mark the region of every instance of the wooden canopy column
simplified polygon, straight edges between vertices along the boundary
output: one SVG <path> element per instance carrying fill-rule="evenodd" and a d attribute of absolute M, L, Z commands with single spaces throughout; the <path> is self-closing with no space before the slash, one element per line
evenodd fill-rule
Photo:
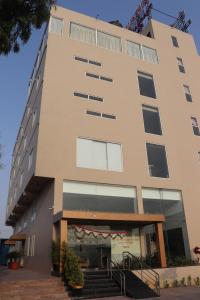
<path fill-rule="evenodd" d="M 61 219 L 60 222 L 60 255 L 62 250 L 62 243 L 65 242 L 67 243 L 67 225 L 68 227 L 67 219 Z M 62 264 L 62 260 L 60 260 L 60 272 L 62 273 L 64 272 Z"/>
<path fill-rule="evenodd" d="M 165 247 L 163 231 L 163 223 L 161 222 L 157 223 L 156 222 L 155 228 L 156 226 L 156 242 L 159 255 L 161 267 L 164 268 L 168 267 L 167 266 L 166 255 L 165 251 Z"/>

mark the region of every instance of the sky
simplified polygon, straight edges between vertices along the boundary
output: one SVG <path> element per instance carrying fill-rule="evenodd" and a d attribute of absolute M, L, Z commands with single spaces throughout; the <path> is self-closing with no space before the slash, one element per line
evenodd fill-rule
<path fill-rule="evenodd" d="M 4 226 L 5 220 L 5 214 L 11 163 L 13 149 L 18 130 L 24 110 L 27 99 L 28 84 L 36 55 L 41 39 L 43 29 L 39 30 L 33 30 L 31 38 L 28 43 L 22 47 L 20 53 L 16 54 L 11 53 L 7 56 L 0 56 L 0 143 L 3 147 L 3 161 L 4 167 L 0 172 L 0 238 L 7 237 L 13 232 L 9 227 Z M 128 21 L 134 13 L 136 8 L 141 0 L 57 0 L 58 5 L 94 17 L 98 15 L 101 20 L 107 21 L 119 19 L 123 25 L 127 25 Z M 192 24 L 189 31 L 194 37 L 200 54 L 200 36 L 199 31 L 200 21 L 199 17 L 200 5 L 200 1 L 196 0 L 152 0 L 154 7 L 171 15 L 177 16 L 179 11 L 184 9 L 186 13 L 187 19 L 192 19 Z M 153 11 L 153 18 L 166 24 L 170 24 L 173 20 Z"/>

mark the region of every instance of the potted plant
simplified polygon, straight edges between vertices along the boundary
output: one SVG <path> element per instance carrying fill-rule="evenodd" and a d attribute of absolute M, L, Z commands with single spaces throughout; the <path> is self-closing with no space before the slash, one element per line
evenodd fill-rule
<path fill-rule="evenodd" d="M 16 251 L 11 251 L 13 252 L 9 252 L 7 255 L 8 263 L 8 267 L 13 270 L 16 270 L 20 268 L 20 253 Z"/>
<path fill-rule="evenodd" d="M 68 284 L 71 288 L 76 296 L 80 296 L 81 294 L 82 289 L 84 285 L 84 276 L 79 265 L 79 261 L 77 256 L 75 254 L 71 249 L 68 249 L 65 264 L 65 276 L 68 282 Z"/>
<path fill-rule="evenodd" d="M 52 263 L 53 271 L 56 275 L 59 271 L 60 263 L 60 247 L 58 242 L 54 241 L 52 241 L 51 251 L 51 255 Z"/>

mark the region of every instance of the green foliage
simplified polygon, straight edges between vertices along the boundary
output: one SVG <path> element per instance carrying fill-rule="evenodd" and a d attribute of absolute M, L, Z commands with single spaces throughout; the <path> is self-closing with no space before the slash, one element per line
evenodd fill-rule
<path fill-rule="evenodd" d="M 59 265 L 60 259 L 60 247 L 58 242 L 54 241 L 52 241 L 51 252 L 52 263 L 55 267 L 55 265 Z"/>
<path fill-rule="evenodd" d="M 169 288 L 170 285 L 169 284 L 167 280 L 166 279 L 163 283 L 163 287 L 165 288 Z"/>
<path fill-rule="evenodd" d="M 21 257 L 20 253 L 16 251 L 11 251 L 13 252 L 9 252 L 7 255 L 7 259 L 9 259 L 11 261 L 16 261 Z"/>
<path fill-rule="evenodd" d="M 192 285 L 192 279 L 190 275 L 187 277 L 187 285 L 190 286 Z"/>
<path fill-rule="evenodd" d="M 67 243 L 63 241 L 61 247 L 61 258 L 62 270 L 64 270 L 65 262 L 66 262 L 67 254 L 69 249 Z"/>
<path fill-rule="evenodd" d="M 178 280 L 174 280 L 172 283 L 172 287 L 174 287 L 174 288 L 179 286 Z"/>
<path fill-rule="evenodd" d="M 186 266 L 190 266 L 198 264 L 196 262 L 196 261 L 189 259 L 185 257 L 179 256 L 181 257 L 176 256 L 178 257 L 175 257 L 172 259 L 168 257 L 167 260 L 167 266 L 170 267 Z"/>
<path fill-rule="evenodd" d="M 186 286 L 186 281 L 184 276 L 180 281 L 180 285 L 183 287 Z"/>
<path fill-rule="evenodd" d="M 79 260 L 78 258 L 72 250 L 68 248 L 67 251 L 66 255 L 65 268 L 65 275 L 69 283 L 72 287 L 75 287 L 76 285 L 81 286 L 83 286 L 84 282 L 84 278 L 83 273 L 80 268 L 79 264 Z"/>
<path fill-rule="evenodd" d="M 200 277 L 196 277 L 194 280 L 194 282 L 196 286 L 200 286 Z"/>
<path fill-rule="evenodd" d="M 0 0 L 0 54 L 7 55 L 10 51 L 19 52 L 20 48 L 20 43 L 25 44 L 29 39 L 31 35 L 32 28 L 40 29 L 43 23 L 49 20 L 51 6 L 55 4 L 56 0 Z"/>

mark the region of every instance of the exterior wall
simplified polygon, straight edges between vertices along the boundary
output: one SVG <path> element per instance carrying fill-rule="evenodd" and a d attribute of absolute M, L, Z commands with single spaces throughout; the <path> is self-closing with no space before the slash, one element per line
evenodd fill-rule
<path fill-rule="evenodd" d="M 33 250 L 33 256 L 27 256 L 27 241 L 26 239 L 25 250 L 24 264 L 28 269 L 46 272 L 50 272 L 51 268 L 51 250 L 50 252 L 51 247 L 53 226 L 53 218 L 52 209 L 54 198 L 54 182 L 47 185 L 40 194 L 37 199 L 35 199 L 32 205 L 29 210 L 24 213 L 27 215 L 22 216 L 17 225 L 23 220 L 22 223 L 27 222 L 27 226 L 24 228 L 22 228 L 23 233 L 27 234 L 27 238 L 35 235 L 35 246 Z M 31 221 L 31 212 L 34 205 L 36 216 L 35 220 Z M 15 233 L 17 233 L 19 228 L 20 227 L 16 226 Z"/>
<path fill-rule="evenodd" d="M 200 141 L 198 137 L 193 135 L 190 116 L 198 116 L 200 109 L 198 101 L 199 90 L 198 81 L 199 58 L 192 37 L 189 35 L 152 20 L 152 24 L 155 39 L 151 39 L 92 18 L 60 8 L 51 14 L 64 19 L 64 35 L 49 34 L 45 73 L 44 78 L 44 89 L 42 102 L 38 152 L 36 168 L 36 174 L 42 176 L 56 177 L 56 186 L 55 213 L 62 209 L 62 194 L 61 185 L 62 179 L 133 186 L 137 186 L 139 213 L 143 212 L 141 193 L 141 187 L 149 187 L 182 190 L 191 249 L 200 243 L 198 232 L 196 226 L 198 219 L 198 203 L 197 199 L 200 192 L 198 179 L 200 175 L 198 156 Z M 136 59 L 123 52 L 117 53 L 78 41 L 69 38 L 69 32 L 70 20 L 79 24 L 98 29 L 122 38 L 123 48 L 126 39 L 156 49 L 159 57 L 159 64 L 153 64 Z M 123 148 L 123 154 L 124 172 L 119 172 L 85 169 L 76 167 L 76 137 L 87 137 L 93 139 L 121 143 Z M 169 179 L 149 177 L 145 142 L 165 145 L 169 171 Z M 163 136 L 145 134 L 142 115 L 142 104 L 155 106 L 159 108 Z M 158 99 L 152 99 L 140 95 L 138 85 L 137 70 L 143 71 L 153 75 Z M 74 90 L 104 97 L 105 101 L 101 103 L 90 102 L 73 97 Z M 84 114 L 87 109 L 113 114 L 117 116 L 117 121 L 96 118 Z M 103 75 L 113 78 L 114 82 L 109 83 L 84 76 L 86 71 Z M 96 60 L 102 63 L 102 68 L 75 61 L 74 55 Z M 189 84 L 193 98 L 193 103 L 186 102 L 183 88 L 183 84 Z M 187 74 L 181 74 L 178 69 L 176 57 L 182 58 Z M 172 47 L 171 35 L 176 35 L 180 48 Z"/>
<path fill-rule="evenodd" d="M 31 176 L 55 178 L 55 186 L 50 186 L 36 199 L 41 205 L 35 223 L 25 230 L 29 234 L 38 233 L 35 257 L 27 258 L 26 262 L 29 267 L 49 269 L 50 258 L 49 253 L 52 227 L 51 212 L 47 208 L 54 205 L 54 214 L 62 211 L 63 187 L 63 180 L 69 180 L 129 186 L 136 187 L 139 213 L 143 213 L 143 207 L 141 191 L 142 187 L 146 187 L 181 190 L 182 192 L 191 249 L 200 244 L 199 235 L 196 226 L 199 219 L 199 209 L 198 196 L 200 192 L 199 181 L 200 169 L 198 153 L 200 149 L 200 139 L 192 133 L 191 115 L 198 118 L 200 111 L 200 106 L 198 102 L 199 88 L 198 78 L 200 62 L 193 39 L 189 35 L 155 21 L 151 24 L 155 39 L 149 38 L 92 18 L 58 7 L 51 14 L 64 19 L 64 31 L 62 36 L 49 33 L 46 52 L 41 63 L 41 84 L 37 92 L 35 82 L 26 109 L 30 106 L 33 113 L 38 106 L 38 111 L 35 129 L 31 128 L 31 117 L 26 121 L 26 111 L 21 125 L 26 128 L 25 133 L 29 138 L 27 153 L 23 146 L 22 136 L 17 138 L 17 144 L 22 145 L 14 150 L 13 170 L 15 168 L 17 156 L 24 157 L 18 167 L 18 174 L 11 184 L 9 198 L 13 196 L 17 184 L 17 194 L 7 213 L 7 218 L 24 190 Z M 76 167 L 76 137 L 82 137 L 122 144 L 123 153 L 123 172 L 117 172 L 80 168 Z M 74 40 L 69 37 L 70 21 L 106 32 L 122 39 L 123 51 L 119 53 L 111 51 Z M 169 178 L 157 178 L 149 176 L 146 148 L 146 142 L 161 145 L 165 145 L 169 171 Z M 144 130 L 142 111 L 142 104 L 159 108 L 163 136 L 146 134 Z M 126 52 L 126 39 L 157 50 L 160 64 L 153 64 L 129 56 Z M 153 75 L 157 95 L 157 99 L 148 98 L 140 95 L 138 84 L 137 71 L 141 71 Z M 20 169 L 26 169 L 28 161 L 28 152 L 34 147 L 34 162 L 29 174 L 25 171 L 23 184 L 19 188 Z M 103 97 L 105 102 L 99 102 L 83 100 L 73 96 L 74 91 Z M 86 110 L 95 111 L 117 115 L 117 120 L 104 119 L 86 115 Z M 74 60 L 75 55 L 102 62 L 102 67 L 83 63 Z M 113 83 L 86 77 L 85 72 L 108 76 L 113 79 Z M 193 98 L 193 103 L 186 102 L 183 88 L 184 84 L 189 85 Z M 181 74 L 178 69 L 177 57 L 182 58 L 187 74 Z M 172 47 L 171 35 L 177 36 L 179 48 Z"/>

